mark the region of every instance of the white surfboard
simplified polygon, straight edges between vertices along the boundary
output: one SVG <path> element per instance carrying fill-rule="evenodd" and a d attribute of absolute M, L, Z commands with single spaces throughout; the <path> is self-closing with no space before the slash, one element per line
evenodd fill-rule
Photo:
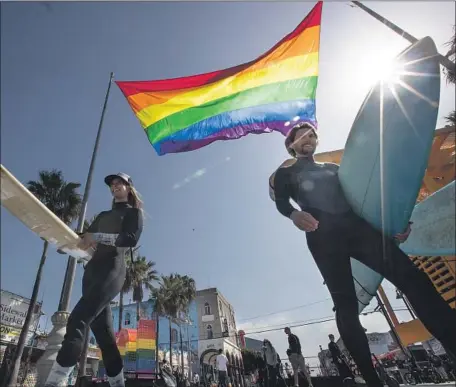
<path fill-rule="evenodd" d="M 416 205 L 412 213 L 411 220 L 413 222 L 412 231 L 407 241 L 401 245 L 401 249 L 409 255 L 420 256 L 441 256 L 456 255 L 455 231 L 456 225 L 455 198 L 455 181 L 453 181 L 424 200 Z"/>
<path fill-rule="evenodd" d="M 77 245 L 80 240 L 79 236 L 64 223 L 42 203 L 1 164 L 1 204 L 6 209 L 32 231 L 40 237 L 56 247 L 57 249 L 78 259 L 89 260 L 94 250 L 85 251 L 78 248 Z"/>

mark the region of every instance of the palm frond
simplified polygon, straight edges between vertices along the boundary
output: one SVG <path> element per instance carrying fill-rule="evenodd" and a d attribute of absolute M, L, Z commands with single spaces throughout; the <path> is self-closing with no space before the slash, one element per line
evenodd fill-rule
<path fill-rule="evenodd" d="M 66 224 L 70 224 L 76 219 L 79 214 L 81 203 L 81 196 L 77 191 L 81 184 L 74 182 L 66 182 L 61 171 L 55 169 L 50 171 L 46 170 L 39 171 L 39 179 L 36 181 L 29 181 L 27 184 L 29 190 L 60 219 Z"/>
<path fill-rule="evenodd" d="M 155 302 L 155 311 L 160 314 L 165 315 L 172 319 L 179 319 L 181 313 L 188 314 L 189 305 L 196 296 L 196 291 L 195 282 L 192 278 L 175 273 L 168 276 L 161 276 L 160 288 L 151 290 L 150 296 Z"/>
<path fill-rule="evenodd" d="M 448 114 L 445 118 L 445 119 L 449 125 L 456 126 L 456 111 L 452 111 L 452 112 Z"/>
<path fill-rule="evenodd" d="M 451 39 L 447 42 L 446 41 L 446 46 L 450 48 L 445 56 L 448 59 L 453 62 L 453 68 L 451 69 L 444 68 L 444 72 L 446 79 L 447 83 L 452 83 L 452 84 L 456 83 L 455 63 L 456 59 L 456 26 L 453 26 L 453 35 Z"/>

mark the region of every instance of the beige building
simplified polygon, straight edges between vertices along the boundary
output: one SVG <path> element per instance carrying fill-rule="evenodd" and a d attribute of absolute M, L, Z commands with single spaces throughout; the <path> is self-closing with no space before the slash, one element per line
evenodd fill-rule
<path fill-rule="evenodd" d="M 207 288 L 209 289 L 198 290 L 196 294 L 196 302 L 198 314 L 199 339 L 198 350 L 198 354 L 201 362 L 213 365 L 219 348 L 235 363 L 239 362 L 241 358 L 241 351 L 239 346 L 236 326 L 234 309 L 228 301 L 217 288 Z"/>

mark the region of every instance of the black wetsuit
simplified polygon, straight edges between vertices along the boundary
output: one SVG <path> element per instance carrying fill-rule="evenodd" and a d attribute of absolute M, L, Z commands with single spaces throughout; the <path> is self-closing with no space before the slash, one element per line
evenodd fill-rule
<path fill-rule="evenodd" d="M 317 231 L 305 233 L 308 246 L 331 294 L 335 305 L 337 325 L 343 340 L 369 386 L 374 387 L 382 385 L 373 366 L 367 339 L 358 317 L 358 304 L 351 272 L 350 257 L 355 258 L 383 276 L 403 292 L 410 301 L 421 320 L 431 333 L 449 350 L 456 354 L 456 314 L 437 292 L 426 274 L 418 270 L 406 254 L 402 252 L 393 239 L 384 237 L 366 222 L 354 214 L 346 200 L 338 179 L 338 166 L 330 163 L 320 164 L 306 158 L 299 158 L 296 163 L 289 167 L 279 168 L 274 179 L 274 191 L 277 210 L 288 218 L 295 209 L 290 203 L 291 198 L 300 206 L 301 210 L 309 213 L 320 222 Z"/>
<path fill-rule="evenodd" d="M 142 231 L 142 211 L 132 207 L 126 203 L 115 203 L 112 210 L 100 213 L 89 227 L 88 231 L 99 243 L 93 256 L 86 266 L 82 281 L 82 296 L 71 313 L 68 320 L 65 337 L 57 357 L 57 363 L 64 367 L 70 367 L 76 364 L 82 351 L 84 336 L 86 329 L 91 328 L 101 351 L 106 370 L 108 376 L 117 376 L 124 366 L 115 339 L 110 302 L 120 291 L 124 283 L 126 274 L 125 253 L 132 247 L 136 246 Z"/>

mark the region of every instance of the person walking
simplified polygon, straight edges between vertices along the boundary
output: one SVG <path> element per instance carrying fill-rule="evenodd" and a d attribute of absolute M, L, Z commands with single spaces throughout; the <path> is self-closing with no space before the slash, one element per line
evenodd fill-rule
<path fill-rule="evenodd" d="M 229 364 L 228 358 L 226 356 L 223 352 L 223 349 L 219 349 L 218 354 L 216 358 L 216 365 L 218 372 L 218 376 L 219 386 L 222 387 L 227 387 L 227 373 L 228 369 L 227 368 Z"/>
<path fill-rule="evenodd" d="M 311 378 L 306 366 L 304 358 L 302 354 L 300 341 L 298 337 L 291 333 L 291 329 L 287 326 L 284 330 L 285 334 L 287 334 L 288 338 L 289 347 L 287 351 L 287 354 L 293 370 L 294 382 L 294 387 L 299 387 L 299 372 L 302 372 L 304 376 L 304 379 L 309 387 L 313 387 L 312 386 Z"/>
<path fill-rule="evenodd" d="M 456 313 L 438 293 L 426 273 L 420 271 L 398 245 L 406 240 L 410 232 L 410 226 L 402 233 L 390 238 L 375 229 L 363 219 L 355 214 L 346 199 L 338 178 L 338 165 L 330 163 L 315 163 L 314 155 L 318 142 L 317 128 L 306 122 L 295 125 L 286 137 L 285 146 L 290 155 L 296 159 L 295 163 L 288 167 L 280 167 L 275 174 L 274 192 L 276 207 L 281 214 L 290 219 L 295 226 L 306 233 L 307 245 L 319 269 L 330 292 L 335 305 L 337 326 L 344 342 L 369 387 L 383 387 L 372 362 L 367 338 L 359 321 L 358 304 L 352 276 L 350 257 L 356 259 L 381 275 L 404 293 L 419 317 L 430 333 L 439 340 L 455 360 L 456 348 Z M 290 199 L 297 203 L 300 209 L 291 206 Z"/>
<path fill-rule="evenodd" d="M 195 373 L 193 376 L 193 383 L 194 387 L 199 387 L 200 385 L 200 378 L 198 373 Z"/>
<path fill-rule="evenodd" d="M 267 369 L 267 387 L 276 387 L 278 374 L 277 352 L 268 339 L 264 339 L 263 344 L 263 354 Z"/>
<path fill-rule="evenodd" d="M 336 343 L 335 339 L 333 334 L 329 334 L 328 336 L 330 340 L 328 346 L 333 362 L 336 366 L 338 370 L 340 376 L 344 381 L 348 379 L 354 379 L 354 375 L 353 375 L 344 358 L 340 349 Z"/>
<path fill-rule="evenodd" d="M 66 333 L 60 350 L 45 383 L 45 387 L 59 387 L 67 385 L 69 376 L 77 362 L 82 352 L 85 333 L 88 329 L 92 329 L 102 355 L 110 387 L 124 387 L 123 362 L 117 346 L 113 327 L 110 303 L 122 289 L 126 275 L 125 256 L 138 242 L 143 229 L 142 203 L 130 177 L 122 173 L 105 177 L 105 182 L 110 189 L 113 198 L 111 209 L 100 213 L 82 237 L 79 247 L 84 250 L 91 248 L 95 249 L 93 256 L 86 266 L 82 281 L 82 296 L 74 308 L 69 317 L 66 328 Z"/>

